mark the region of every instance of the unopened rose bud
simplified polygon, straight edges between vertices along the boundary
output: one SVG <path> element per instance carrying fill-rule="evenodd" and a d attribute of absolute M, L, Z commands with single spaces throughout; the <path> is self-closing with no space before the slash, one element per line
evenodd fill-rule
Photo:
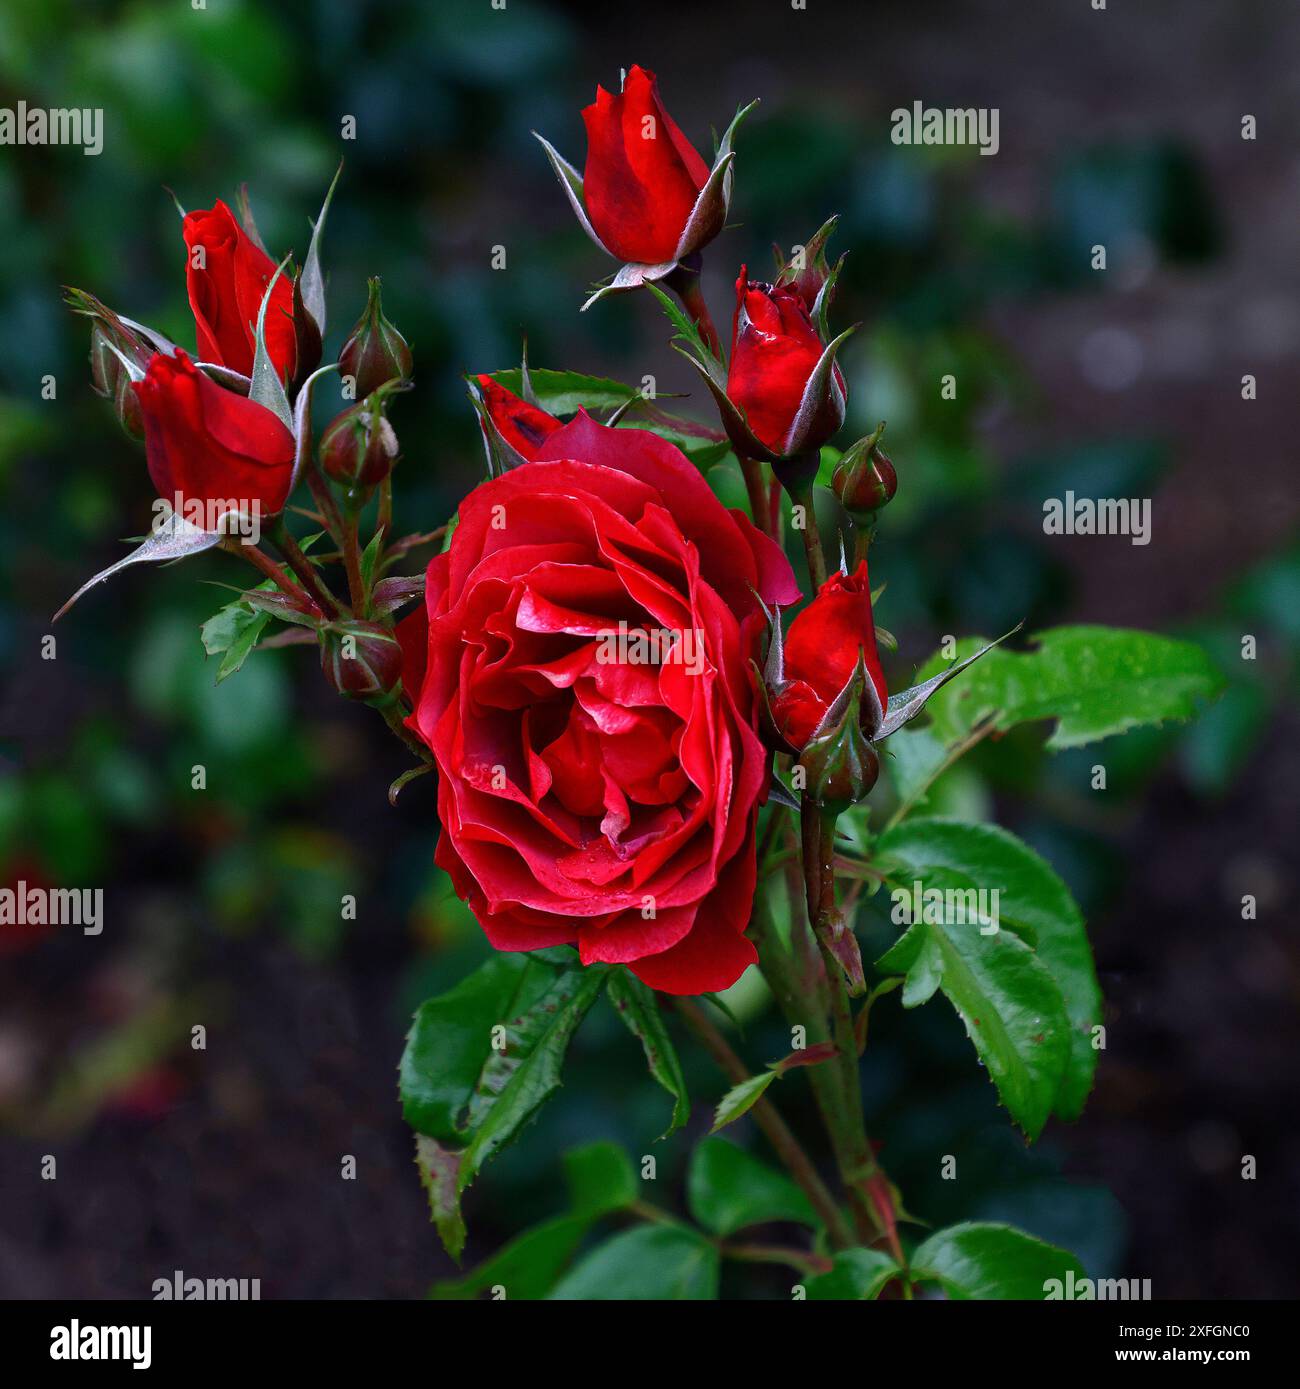
<path fill-rule="evenodd" d="M 875 785 L 880 771 L 879 756 L 862 727 L 861 700 L 867 677 L 862 669 L 844 706 L 842 715 L 832 728 L 820 732 L 804 749 L 798 764 L 805 771 L 805 791 L 828 809 L 841 811 L 863 799 Z"/>
<path fill-rule="evenodd" d="M 834 491 L 849 512 L 856 517 L 869 516 L 880 510 L 892 500 L 897 490 L 897 474 L 892 462 L 879 446 L 879 440 L 885 428 L 883 421 L 876 431 L 847 450 L 836 467 L 832 483 Z"/>
<path fill-rule="evenodd" d="M 786 750 L 800 751 L 838 720 L 840 710 L 863 671 L 871 687 L 858 691 L 862 731 L 872 738 L 888 707 L 888 692 L 878 654 L 866 561 L 851 574 L 834 573 L 791 624 L 776 661 L 770 652 L 765 678 L 771 718 Z"/>
<path fill-rule="evenodd" d="M 410 379 L 413 367 L 412 353 L 405 339 L 392 323 L 382 313 L 380 281 L 377 277 L 369 280 L 367 305 L 340 352 L 339 365 L 343 376 L 354 378 L 356 399 L 360 400 L 390 381 Z"/>
<path fill-rule="evenodd" d="M 399 683 L 402 671 L 402 648 L 393 632 L 378 623 L 352 619 L 344 619 L 321 628 L 319 635 L 323 673 L 334 689 L 347 698 L 364 701 L 373 701 L 385 699 Z"/>
<path fill-rule="evenodd" d="M 321 464 L 328 476 L 346 486 L 367 489 L 374 487 L 387 476 L 398 453 L 398 440 L 384 413 L 385 392 L 377 392 L 336 417 L 325 430 L 320 443 Z"/>

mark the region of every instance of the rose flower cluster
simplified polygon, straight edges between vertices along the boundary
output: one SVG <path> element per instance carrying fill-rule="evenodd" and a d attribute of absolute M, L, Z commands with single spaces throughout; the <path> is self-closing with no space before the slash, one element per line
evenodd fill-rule
<path fill-rule="evenodd" d="M 832 488 L 857 524 L 857 552 L 844 572 L 826 572 L 812 500 L 824 446 L 844 422 L 848 391 L 828 324 L 838 270 L 824 258 L 833 218 L 766 284 L 739 267 L 730 337 L 725 349 L 700 289 L 702 254 L 724 228 L 732 198 L 740 111 L 707 163 L 664 109 L 653 73 L 633 66 L 618 94 L 602 90 L 583 112 L 588 150 L 582 173 L 541 141 L 582 228 L 620 265 L 590 299 L 639 289 L 660 299 L 717 408 L 721 428 L 705 432 L 734 453 L 746 481 L 750 514 L 721 503 L 658 410 L 633 391 L 616 413 L 584 408 L 567 420 L 548 410 L 528 371 L 477 374 L 468 383 L 484 436 L 489 477 L 463 500 L 451 527 L 393 537 L 393 482 L 400 449 L 387 413 L 412 376 L 412 351 L 381 309 L 378 280 L 336 360 L 320 366 L 327 323 L 318 248 L 329 197 L 302 267 L 277 264 L 262 244 L 246 200 L 182 216 L 186 287 L 194 319 L 194 355 L 75 289 L 69 302 L 91 320 L 93 380 L 130 434 L 143 438 L 149 478 L 165 507 L 155 533 L 128 560 L 162 560 L 218 546 L 258 568 L 260 582 L 241 597 L 249 612 L 307 629 L 337 690 L 376 707 L 437 780 L 438 862 L 500 951 L 575 945 L 583 963 L 621 963 L 652 988 L 685 995 L 727 988 L 757 956 L 746 934 L 756 886 L 756 818 L 775 785 L 801 794 L 806 810 L 858 801 L 876 780 L 876 743 L 918 712 L 944 676 L 890 699 L 877 649 L 866 556 L 879 512 L 893 496 L 897 476 L 875 433 L 840 455 Z M 313 444 L 310 415 L 313 386 L 337 370 L 346 406 Z M 286 525 L 286 507 L 304 481 L 311 523 L 331 540 L 309 555 Z M 422 544 L 439 546 L 422 580 L 392 570 Z M 785 549 L 806 553 L 810 585 L 801 585 Z M 782 615 L 808 592 L 812 598 L 785 632 Z M 364 543 L 360 528 L 376 495 L 374 534 Z"/>

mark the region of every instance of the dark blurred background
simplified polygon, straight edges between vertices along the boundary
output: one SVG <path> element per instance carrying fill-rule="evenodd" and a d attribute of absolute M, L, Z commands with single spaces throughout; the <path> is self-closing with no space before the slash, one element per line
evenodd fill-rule
<path fill-rule="evenodd" d="M 1198 722 L 1049 757 L 1040 725 L 983 748 L 936 787 L 931 807 L 998 818 L 1049 856 L 1085 906 L 1107 1000 L 1108 1045 L 1086 1117 L 1028 1149 L 1007 1124 L 953 1017 L 880 1005 L 865 1073 L 872 1127 L 911 1210 L 929 1220 L 1004 1217 L 1077 1250 L 1093 1274 L 1151 1278 L 1155 1296 L 1278 1297 L 1299 1291 L 1300 1149 L 1294 846 L 1300 586 L 1295 476 L 1300 335 L 1300 9 L 1279 0 L 924 4 L 765 0 L 685 6 L 398 0 L 303 3 L 7 0 L 0 17 L 0 105 L 102 106 L 104 150 L 0 148 L 0 655 L 0 877 L 105 889 L 105 931 L 0 934 L 0 1295 L 145 1297 L 158 1276 L 260 1277 L 264 1297 L 418 1296 L 451 1270 L 430 1228 L 396 1099 L 395 1068 L 412 1008 L 484 954 L 480 933 L 433 866 L 433 788 L 416 781 L 391 810 L 384 791 L 406 760 L 376 717 L 331 695 L 308 648 L 259 652 L 219 687 L 197 629 L 243 579 L 222 556 L 123 573 L 50 629 L 62 599 L 149 525 L 145 462 L 88 386 L 86 328 L 60 305 L 60 285 L 75 284 L 191 346 L 179 226 L 165 183 L 187 207 L 209 206 L 247 180 L 266 244 L 299 255 L 339 154 L 347 161 L 324 241 L 334 351 L 380 273 L 388 312 L 415 347 L 418 388 L 397 403 L 399 528 L 440 525 L 479 474 L 481 453 L 459 373 L 515 365 L 525 333 L 532 362 L 691 390 L 649 297 L 616 298 L 577 315 L 586 285 L 611 269 L 576 227 L 530 129 L 582 166 L 581 106 L 634 61 L 657 70 L 667 107 L 702 152 L 743 100 L 764 100 L 739 137 L 734 227 L 709 251 L 705 285 L 722 322 L 739 263 L 762 266 L 838 211 L 834 249 L 850 251 L 835 320 L 866 325 L 846 354 L 854 439 L 883 416 L 902 486 L 872 555 L 883 621 L 901 640 L 886 670 L 902 682 L 946 634 L 1093 621 L 1170 631 L 1208 643 L 1229 677 L 1226 695 Z M 598 1009 L 579 1032 L 561 1097 L 470 1194 L 471 1260 L 562 1204 L 559 1152 L 574 1141 L 611 1136 L 641 1154 L 664 1126 L 663 1099 L 612 1013 Z M 1064 494 L 1153 498 L 1153 542 L 1043 536 L 1042 500 Z M 1000 151 L 892 146 L 889 112 L 913 103 L 1000 109 Z M 784 1055 L 789 1041 L 751 981 L 733 999 L 752 1063 Z M 681 1135 L 658 1148 L 663 1200 L 671 1200 L 689 1142 Z M 723 1084 L 690 1059 L 698 1135 Z M 749 1274 L 732 1291 L 785 1293 L 788 1274 Z M 781 1098 L 807 1133 L 814 1119 L 794 1084 Z M 959 379 L 958 402 L 938 401 L 938 375 Z M 960 1181 L 938 1180 L 943 1153 L 958 1156 Z"/>

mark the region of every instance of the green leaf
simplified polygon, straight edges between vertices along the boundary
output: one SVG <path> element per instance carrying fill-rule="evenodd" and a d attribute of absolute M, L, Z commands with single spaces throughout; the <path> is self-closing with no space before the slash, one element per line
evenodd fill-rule
<path fill-rule="evenodd" d="M 417 1011 L 399 1067 L 399 1085 L 404 1117 L 416 1131 L 444 1142 L 464 1142 L 472 1131 L 465 1121 L 466 1112 L 492 1050 L 492 1028 L 541 999 L 553 981 L 554 970 L 526 954 L 498 953 L 448 993 L 425 1001 Z"/>
<path fill-rule="evenodd" d="M 423 1136 L 437 1141 L 420 1149 L 422 1172 L 439 1232 L 450 1253 L 457 1257 L 465 1239 L 458 1199 L 490 1157 L 510 1142 L 560 1084 L 560 1074 L 568 1042 L 606 981 L 605 968 L 574 968 L 537 959 L 535 955 L 499 954 L 447 994 L 425 1002 L 417 1012 L 399 1068 L 399 1086 L 405 1119 Z M 461 1150 L 443 1148 L 444 1143 L 465 1143 Z M 447 1182 L 454 1181 L 456 1199 L 449 1192 Z"/>
<path fill-rule="evenodd" d="M 384 540 L 384 534 L 382 526 L 374 534 L 366 546 L 360 558 L 359 566 L 362 580 L 365 590 L 369 592 L 372 586 L 375 569 Z"/>
<path fill-rule="evenodd" d="M 567 1267 L 590 1226 L 590 1217 L 583 1215 L 568 1215 L 549 1220 L 520 1235 L 465 1277 L 436 1283 L 429 1295 L 435 1300 L 463 1300 L 472 1298 L 486 1289 L 500 1289 L 505 1300 L 527 1300 L 544 1298 Z"/>
<path fill-rule="evenodd" d="M 611 411 L 637 397 L 641 393 L 631 385 L 614 380 L 571 371 L 543 369 L 529 366 L 528 373 L 538 407 L 553 415 L 564 416 L 575 414 L 579 409 L 594 411 Z M 491 373 L 492 379 L 518 396 L 523 396 L 523 369 L 516 367 Z"/>
<path fill-rule="evenodd" d="M 915 1250 L 910 1263 L 913 1280 L 939 1282 L 951 1299 L 1009 1299 L 1042 1300 L 1048 1295 L 1052 1279 L 1064 1282 L 1071 1272 L 1077 1281 L 1085 1278 L 1083 1267 L 1074 1255 L 1006 1225 L 990 1223 L 963 1223 L 935 1233 Z"/>
<path fill-rule="evenodd" d="M 719 1236 L 726 1236 L 745 1226 L 785 1220 L 815 1227 L 818 1222 L 807 1197 L 793 1181 L 725 1139 L 709 1137 L 702 1140 L 692 1156 L 687 1179 L 687 1205 L 695 1221 Z"/>
<path fill-rule="evenodd" d="M 459 1173 L 462 1154 L 448 1149 L 426 1135 L 416 1134 L 416 1164 L 428 1199 L 431 1217 L 444 1246 L 453 1259 L 459 1261 L 466 1238 L 466 1229 L 460 1205 Z"/>
<path fill-rule="evenodd" d="M 722 1128 L 742 1117 L 762 1097 L 767 1087 L 779 1076 L 777 1071 L 767 1070 L 741 1082 L 725 1093 L 716 1108 L 711 1133 L 716 1133 Z"/>
<path fill-rule="evenodd" d="M 573 1034 L 606 982 L 606 971 L 595 966 L 558 972 L 550 988 L 532 1005 L 505 1025 L 505 1047 L 490 1053 L 470 1104 L 469 1121 L 474 1131 L 461 1167 L 460 1182 L 463 1191 L 485 1162 L 510 1141 L 559 1085 L 563 1060 Z"/>
<path fill-rule="evenodd" d="M 1032 947 L 1063 995 L 1068 1021 L 1069 1058 L 1052 1109 L 1062 1119 L 1078 1118 L 1092 1085 L 1097 1061 L 1091 1030 L 1100 1023 L 1102 1000 L 1082 915 L 1068 888 L 1045 860 L 1012 834 L 998 827 L 938 818 L 909 819 L 885 833 L 873 848 L 879 862 L 890 870 L 892 884 L 909 890 L 917 880 L 927 887 L 938 870 L 943 872 L 946 887 L 998 890 L 998 921 Z M 904 1006 L 914 1006 L 933 992 L 943 967 L 937 941 L 931 936 L 909 973 L 904 995 Z M 968 925 L 955 929 L 978 932 L 978 928 Z"/>
<path fill-rule="evenodd" d="M 822 1042 L 795 1052 L 776 1062 L 770 1063 L 765 1072 L 740 1082 L 725 1094 L 716 1109 L 711 1133 L 715 1133 L 744 1115 L 761 1097 L 770 1083 L 792 1069 L 818 1064 L 836 1055 L 836 1046 L 830 1042 Z"/>
<path fill-rule="evenodd" d="M 677 1053 L 667 1030 L 654 992 L 624 968 L 610 973 L 607 994 L 616 1011 L 629 1030 L 640 1040 L 651 1075 L 674 1098 L 673 1111 L 669 1126 L 660 1137 L 666 1137 L 687 1122 L 690 1108 L 685 1079 Z"/>
<path fill-rule="evenodd" d="M 572 1206 L 576 1214 L 594 1218 L 632 1206 L 639 1197 L 638 1180 L 630 1158 L 618 1144 L 610 1141 L 601 1141 L 567 1152 L 564 1161 Z"/>
<path fill-rule="evenodd" d="M 1192 643 L 1145 632 L 1099 626 L 1070 626 L 1048 629 L 1030 638 L 1038 649 L 1027 651 L 994 650 L 955 682 L 934 694 L 928 706 L 935 734 L 947 745 L 958 743 L 976 724 L 988 720 L 994 729 L 1005 730 L 1024 722 L 1055 718 L 1058 723 L 1047 744 L 1052 750 L 1080 746 L 1139 726 L 1192 718 L 1201 702 L 1220 692 L 1224 679 L 1204 650 Z M 956 660 L 963 659 L 983 644 L 983 638 L 968 638 L 957 644 Z M 918 674 L 918 682 L 941 671 L 950 663 L 936 656 Z"/>
<path fill-rule="evenodd" d="M 621 1232 L 592 1251 L 554 1288 L 549 1297 L 556 1300 L 710 1300 L 717 1296 L 720 1257 L 714 1247 L 694 1231 L 677 1225 L 653 1224 Z"/>
<path fill-rule="evenodd" d="M 986 936 L 973 924 L 942 925 L 924 920 L 911 924 L 902 938 L 876 963 L 881 970 L 906 973 L 904 1006 L 918 1006 L 940 988 L 956 1009 L 1006 1108 L 1032 1140 L 1041 1133 L 1060 1089 L 1069 1056 L 1069 1023 L 1061 991 L 1033 950 L 1010 930 Z M 943 870 L 932 873 L 930 886 L 961 886 Z"/>
<path fill-rule="evenodd" d="M 896 1262 L 888 1253 L 866 1248 L 851 1248 L 834 1255 L 833 1270 L 807 1281 L 806 1294 L 808 1300 L 874 1300 L 890 1280 L 901 1272 Z"/>
<path fill-rule="evenodd" d="M 241 597 L 223 607 L 200 626 L 200 637 L 207 655 L 226 653 L 242 633 L 255 619 L 257 615 Z"/>

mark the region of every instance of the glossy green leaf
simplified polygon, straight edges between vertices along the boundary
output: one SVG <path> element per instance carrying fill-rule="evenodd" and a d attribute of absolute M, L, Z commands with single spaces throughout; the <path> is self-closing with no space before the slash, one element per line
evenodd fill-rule
<path fill-rule="evenodd" d="M 572 1207 L 576 1213 L 593 1218 L 618 1210 L 627 1209 L 637 1201 L 640 1194 L 637 1174 L 628 1155 L 617 1143 L 601 1141 L 570 1151 L 565 1155 L 564 1164 Z"/>
<path fill-rule="evenodd" d="M 489 1289 L 497 1300 L 525 1300 L 545 1298 L 571 1260 L 591 1224 L 590 1216 L 569 1214 L 547 1221 L 523 1233 L 465 1277 L 436 1284 L 429 1295 L 436 1300 L 466 1300 Z"/>
<path fill-rule="evenodd" d="M 709 1137 L 700 1142 L 692 1156 L 687 1179 L 687 1203 L 694 1220 L 715 1234 L 725 1236 L 743 1227 L 775 1221 L 791 1221 L 815 1227 L 818 1221 L 805 1194 L 792 1180 L 725 1139 Z"/>
<path fill-rule="evenodd" d="M 1078 1118 L 1092 1085 L 1097 1061 L 1091 1030 L 1100 1023 L 1102 999 L 1082 916 L 1066 884 L 1040 856 L 1012 834 L 998 827 L 937 818 L 910 819 L 886 832 L 873 848 L 878 863 L 890 871 L 892 884 L 906 888 L 918 881 L 928 886 L 938 870 L 943 870 L 944 885 L 960 889 L 997 890 L 1000 929 L 1013 931 L 1033 949 L 1062 994 L 1068 1017 L 1069 1059 L 1052 1109 L 1063 1119 Z M 941 951 L 932 935 L 912 966 L 903 998 L 907 1007 L 920 1002 L 918 981 L 928 986 L 932 972 L 942 973 Z M 977 926 L 955 927 L 978 934 Z"/>
<path fill-rule="evenodd" d="M 716 1248 L 692 1230 L 675 1225 L 652 1224 L 621 1232 L 585 1256 L 549 1295 L 556 1300 L 711 1300 L 718 1294 L 719 1258 Z"/>
<path fill-rule="evenodd" d="M 766 1070 L 741 1082 L 725 1093 L 716 1108 L 711 1133 L 715 1133 L 745 1115 L 764 1093 L 766 1089 L 777 1077 L 778 1073 L 773 1070 Z"/>
<path fill-rule="evenodd" d="M 497 953 L 448 993 L 426 1001 L 417 1011 L 399 1067 L 399 1086 L 405 1120 L 419 1132 L 446 1142 L 465 1142 L 471 1130 L 465 1118 L 469 1103 L 492 1051 L 492 1028 L 536 1002 L 553 983 L 554 970 L 526 954 Z"/>
<path fill-rule="evenodd" d="M 551 370 L 529 366 L 528 374 L 538 407 L 555 416 L 573 415 L 580 409 L 610 411 L 640 395 L 633 386 L 610 379 L 564 370 Z M 523 396 L 523 370 L 517 367 L 491 373 L 492 379 L 516 395 Z"/>
<path fill-rule="evenodd" d="M 559 1085 L 563 1060 L 573 1033 L 605 984 L 606 972 L 597 966 L 557 971 L 547 992 L 505 1024 L 504 1047 L 491 1050 L 469 1105 L 469 1123 L 473 1130 L 460 1173 L 462 1191 L 485 1162 L 510 1141 Z"/>
<path fill-rule="evenodd" d="M 809 1280 L 806 1285 L 807 1300 L 874 1300 L 892 1278 L 899 1274 L 899 1266 L 890 1255 L 881 1251 L 864 1248 L 853 1248 L 836 1253 L 833 1270 Z"/>
<path fill-rule="evenodd" d="M 877 963 L 885 972 L 905 972 L 904 1005 L 915 1006 L 926 1001 L 939 987 L 957 1011 L 982 1063 L 986 1066 L 1003 1104 L 1031 1139 L 1040 1135 L 1060 1090 L 1070 1053 L 1069 1022 L 1062 993 L 1032 948 L 1009 929 L 985 936 L 972 924 L 934 924 L 926 920 L 911 924 L 904 935 Z M 931 876 L 931 886 L 959 886 L 961 881 L 938 869 Z"/>
<path fill-rule="evenodd" d="M 977 724 L 987 720 L 997 731 L 1034 720 L 1055 719 L 1058 723 L 1047 744 L 1054 749 L 1080 746 L 1139 726 L 1192 718 L 1201 703 L 1220 692 L 1224 679 L 1204 650 L 1193 643 L 1145 632 L 1099 626 L 1067 626 L 1045 630 L 1030 638 L 1036 649 L 1022 651 L 995 648 L 958 680 L 938 691 L 927 705 L 935 734 L 948 746 L 957 743 Z M 964 659 L 985 642 L 974 636 L 958 643 L 954 660 Z M 918 673 L 918 682 L 938 673 L 949 663 L 936 655 Z"/>
<path fill-rule="evenodd" d="M 673 1111 L 669 1126 L 661 1137 L 665 1137 L 686 1123 L 690 1109 L 685 1079 L 676 1050 L 666 1028 L 655 993 L 624 968 L 611 973 L 608 984 L 608 996 L 620 1018 L 641 1043 L 650 1074 L 673 1098 Z"/>
<path fill-rule="evenodd" d="M 241 668 L 270 620 L 270 613 L 257 611 L 241 598 L 225 606 L 200 627 L 200 635 L 206 653 L 210 655 L 221 654 L 222 659 L 217 668 L 216 682 L 220 683 Z"/>
<path fill-rule="evenodd" d="M 963 1223 L 935 1233 L 916 1249 L 909 1264 L 914 1280 L 939 1283 L 951 1299 L 1011 1299 L 1042 1300 L 1050 1294 L 1052 1279 L 1064 1283 L 1070 1274 L 1078 1281 L 1087 1276 L 1076 1256 L 1006 1225 L 990 1223 Z"/>
<path fill-rule="evenodd" d="M 421 1168 L 440 1235 L 455 1257 L 464 1243 L 464 1225 L 447 1183 L 453 1183 L 456 1197 L 467 1188 L 485 1162 L 510 1141 L 558 1086 L 567 1044 L 606 981 L 604 968 L 568 967 L 527 955 L 497 954 L 450 993 L 425 1002 L 417 1012 L 399 1070 L 404 1117 L 430 1142 L 420 1147 Z"/>

